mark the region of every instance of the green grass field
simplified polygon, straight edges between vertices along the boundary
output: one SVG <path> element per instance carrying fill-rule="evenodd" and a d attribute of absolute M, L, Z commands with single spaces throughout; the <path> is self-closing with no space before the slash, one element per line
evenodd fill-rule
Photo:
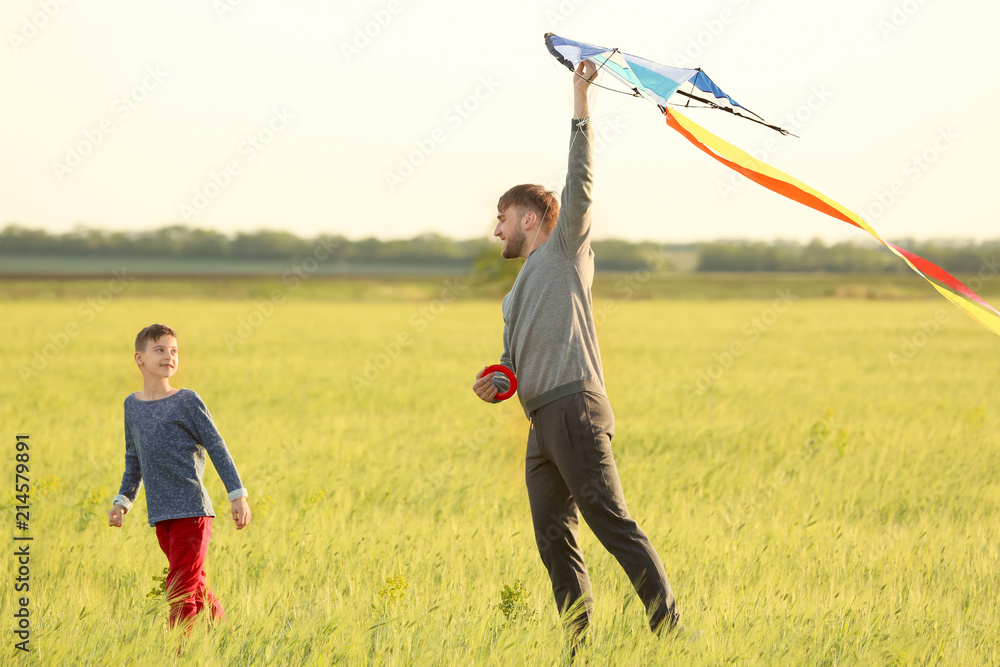
<path fill-rule="evenodd" d="M 219 514 L 208 559 L 210 584 L 228 612 L 226 624 L 199 627 L 181 651 L 190 664 L 558 665 L 566 661 L 554 605 L 534 543 L 522 473 L 527 422 L 515 401 L 485 406 L 469 390 L 475 373 L 484 365 L 500 324 L 499 303 L 430 289 L 387 300 L 270 299 L 267 290 L 225 299 L 182 290 L 148 297 L 131 288 L 101 303 L 101 284 L 52 292 L 51 285 L 2 302 L 0 423 L 4 423 L 5 521 L 14 536 L 14 435 L 31 434 L 30 656 L 14 650 L 14 543 L 9 536 L 2 567 L 3 661 L 51 665 L 173 664 L 179 639 L 168 636 L 163 599 L 147 596 L 166 563 L 146 522 L 143 495 L 121 531 L 107 527 L 106 513 L 123 473 L 122 401 L 141 381 L 131 361 L 131 342 L 140 327 L 162 320 L 180 331 L 181 366 L 174 385 L 195 388 L 208 403 L 249 489 L 254 522 L 240 533 L 232 526 L 222 484 L 210 468 L 205 478 Z M 662 555 L 688 629 L 702 631 L 699 640 L 653 638 L 624 573 L 584 526 L 580 532 L 595 589 L 596 617 L 583 657 L 592 665 L 849 664 L 1000 664 L 1000 454 L 996 338 L 941 299 L 905 300 L 802 299 L 788 303 L 764 299 L 695 301 L 596 299 L 607 388 L 617 417 L 616 456 L 630 509 Z"/>

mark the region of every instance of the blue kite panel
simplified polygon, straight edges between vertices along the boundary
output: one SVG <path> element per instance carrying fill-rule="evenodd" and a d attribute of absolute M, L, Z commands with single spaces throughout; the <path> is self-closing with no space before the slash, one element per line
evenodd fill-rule
<path fill-rule="evenodd" d="M 709 93 L 719 99 L 726 99 L 735 106 L 743 107 L 719 88 L 703 71 L 699 71 L 691 81 L 695 86 L 704 92 Z"/>

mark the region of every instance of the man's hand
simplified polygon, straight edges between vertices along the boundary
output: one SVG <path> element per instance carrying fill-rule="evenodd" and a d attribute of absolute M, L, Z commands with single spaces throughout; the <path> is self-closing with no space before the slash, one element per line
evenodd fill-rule
<path fill-rule="evenodd" d="M 492 403 L 499 392 L 493 382 L 494 373 L 483 376 L 484 367 L 476 376 L 476 380 L 473 386 L 474 391 L 484 402 Z"/>
<path fill-rule="evenodd" d="M 122 527 L 125 510 L 121 505 L 113 504 L 111 509 L 108 514 L 109 526 L 114 527 Z"/>
<path fill-rule="evenodd" d="M 577 90 L 581 89 L 585 93 L 587 92 L 593 79 L 597 72 L 597 66 L 590 60 L 584 60 L 576 67 L 574 85 Z"/>
<path fill-rule="evenodd" d="M 580 119 L 589 117 L 589 107 L 587 97 L 591 82 L 595 78 L 597 71 L 597 67 L 591 60 L 584 60 L 577 67 L 574 74 L 574 118 Z"/>
<path fill-rule="evenodd" d="M 237 530 L 240 530 L 247 526 L 251 518 L 251 512 L 246 495 L 233 501 L 231 505 L 231 511 L 232 517 L 236 525 Z"/>

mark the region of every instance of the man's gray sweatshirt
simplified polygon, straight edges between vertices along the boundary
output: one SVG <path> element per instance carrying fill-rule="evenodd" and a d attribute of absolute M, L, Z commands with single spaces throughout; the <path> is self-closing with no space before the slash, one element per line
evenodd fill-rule
<path fill-rule="evenodd" d="M 231 501 L 246 495 L 241 479 L 223 439 L 219 433 L 205 404 L 197 393 L 189 389 L 182 389 L 172 395 L 158 400 L 142 401 L 129 394 L 124 403 L 125 418 L 126 464 L 120 491 L 113 501 L 130 511 L 141 484 L 145 484 L 149 526 L 170 519 L 215 515 L 209 495 L 202 482 L 206 451 L 227 489 Z"/>
<path fill-rule="evenodd" d="M 560 211 L 555 228 L 548 240 L 529 254 L 511 291 L 503 298 L 504 346 L 501 363 L 513 370 L 518 382 L 518 397 L 527 416 L 540 407 L 559 398 L 583 391 L 605 394 L 602 365 L 593 316 L 592 287 L 594 272 L 594 255 L 590 243 L 592 188 L 593 183 L 592 156 L 593 133 L 590 122 L 573 119 L 572 126 L 567 179 L 561 195 Z M 508 385 L 506 378 L 497 374 L 493 382 L 503 391 Z"/>

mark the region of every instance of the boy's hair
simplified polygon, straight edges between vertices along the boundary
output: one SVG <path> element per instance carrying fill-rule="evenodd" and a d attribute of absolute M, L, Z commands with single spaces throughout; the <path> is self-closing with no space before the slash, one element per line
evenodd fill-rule
<path fill-rule="evenodd" d="M 163 324 L 153 324 L 141 330 L 137 336 L 135 342 L 135 352 L 144 352 L 147 346 L 148 342 L 156 340 L 165 335 L 168 335 L 177 338 L 176 332 L 168 326 Z"/>
<path fill-rule="evenodd" d="M 547 190 L 542 185 L 532 184 L 521 184 L 511 188 L 499 198 L 497 209 L 501 213 L 512 205 L 521 209 L 533 209 L 542 220 L 541 229 L 547 233 L 551 233 L 555 226 L 559 213 L 559 202 L 555 193 Z"/>

